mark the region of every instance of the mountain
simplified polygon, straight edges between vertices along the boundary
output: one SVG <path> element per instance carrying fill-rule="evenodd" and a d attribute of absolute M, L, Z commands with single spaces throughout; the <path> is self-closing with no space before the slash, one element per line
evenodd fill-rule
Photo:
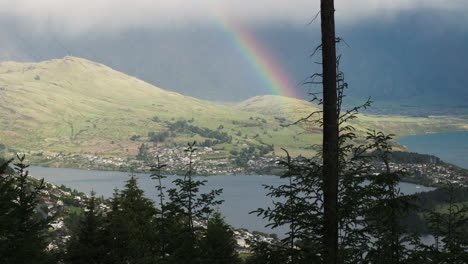
<path fill-rule="evenodd" d="M 210 131 L 224 131 L 233 137 L 257 144 L 260 140 L 258 134 L 274 134 L 264 138 L 265 143 L 277 141 L 277 137 L 286 138 L 292 134 L 300 134 L 301 128 L 284 129 L 273 117 L 255 113 L 250 113 L 161 89 L 97 63 L 76 57 L 66 57 L 62 59 L 33 63 L 4 62 L 0 64 L 0 113 L 2 124 L 0 135 L 3 143 L 13 150 L 25 150 L 82 153 L 109 153 L 134 155 L 139 145 L 148 139 L 148 133 L 160 133 L 166 131 L 169 125 L 185 120 L 191 126 Z M 178 131 L 171 139 L 165 140 L 165 145 L 174 143 L 183 145 L 192 140 L 204 140 L 203 137 L 192 131 Z M 295 143 L 289 143 L 285 139 L 286 146 L 295 148 L 300 145 Z M 144 139 L 132 141 L 131 136 Z M 303 136 L 302 143 L 308 140 Z"/>
<path fill-rule="evenodd" d="M 231 151 L 239 151 L 250 146 L 262 148 L 281 154 L 280 148 L 286 148 L 293 154 L 311 154 L 310 144 L 319 143 L 321 139 L 321 129 L 312 123 L 287 126 L 300 118 L 319 109 L 317 105 L 302 100 L 277 96 L 257 96 L 236 105 L 223 105 L 198 99 L 162 89 L 101 64 L 80 58 L 68 56 L 61 59 L 32 63 L 4 62 L 0 64 L 0 141 L 9 151 L 28 151 L 38 154 L 56 153 L 108 155 L 122 157 L 134 157 L 142 143 L 163 147 L 185 146 L 187 142 L 195 140 L 206 146 L 211 146 L 221 151 L 227 157 Z M 433 132 L 468 130 L 466 119 L 447 117 L 418 118 L 398 116 L 380 116 L 362 115 L 353 123 L 360 135 L 373 128 L 402 136 Z"/>

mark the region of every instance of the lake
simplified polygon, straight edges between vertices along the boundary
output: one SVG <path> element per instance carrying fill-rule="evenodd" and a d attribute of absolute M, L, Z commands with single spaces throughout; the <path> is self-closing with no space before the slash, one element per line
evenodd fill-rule
<path fill-rule="evenodd" d="M 248 175 L 236 175 L 234 176 L 217 176 L 203 177 L 197 176 L 197 178 L 209 181 L 200 190 L 206 192 L 213 189 L 223 188 L 223 193 L 221 197 L 225 202 L 218 208 L 225 217 L 227 222 L 233 226 L 239 228 L 239 227 L 270 233 L 276 233 L 280 235 L 285 233 L 285 228 L 272 230 L 269 228 L 265 228 L 266 221 L 248 213 L 260 207 L 264 208 L 272 204 L 271 198 L 265 196 L 267 193 L 262 186 L 264 184 L 277 186 L 287 181 L 276 176 Z M 125 183 L 129 178 L 129 174 L 124 172 L 104 171 L 58 168 L 48 168 L 35 166 L 31 166 L 29 169 L 31 175 L 37 178 L 43 178 L 48 182 L 58 185 L 63 185 L 89 194 L 93 189 L 97 194 L 97 196 L 111 197 L 115 188 L 122 189 Z M 145 192 L 146 196 L 153 199 L 157 199 L 157 193 L 155 189 L 156 181 L 150 179 L 149 174 L 141 173 L 136 174 L 139 180 L 139 185 Z M 432 190 L 433 188 L 415 185 L 408 183 L 401 183 L 400 188 L 403 193 L 408 194 Z M 163 181 L 163 185 L 169 188 L 173 186 L 172 182 L 177 176 L 169 176 Z"/>
<path fill-rule="evenodd" d="M 397 142 L 407 147 L 409 151 L 424 154 L 429 154 L 434 155 L 440 158 L 444 161 L 468 169 L 468 132 L 453 132 L 449 133 L 443 133 L 419 135 L 398 138 Z"/>

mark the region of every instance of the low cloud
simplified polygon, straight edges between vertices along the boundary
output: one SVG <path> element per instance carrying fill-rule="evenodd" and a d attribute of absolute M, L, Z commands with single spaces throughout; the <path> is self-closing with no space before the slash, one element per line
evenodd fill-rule
<path fill-rule="evenodd" d="M 319 0 L 174 0 L 0 0 L 0 16 L 15 20 L 22 25 L 26 26 L 38 31 L 43 30 L 51 30 L 76 34 L 92 31 L 113 31 L 126 29 L 134 27 L 166 28 L 171 27 L 184 27 L 195 24 L 212 24 L 220 16 L 226 16 L 244 23 L 259 23 L 282 22 L 304 25 L 312 19 L 319 10 Z M 466 10 L 465 0 L 353 0 L 336 0 L 337 16 L 340 22 L 353 23 L 371 17 L 380 17 L 384 19 L 391 19 L 401 11 L 426 8 L 445 10 Z"/>

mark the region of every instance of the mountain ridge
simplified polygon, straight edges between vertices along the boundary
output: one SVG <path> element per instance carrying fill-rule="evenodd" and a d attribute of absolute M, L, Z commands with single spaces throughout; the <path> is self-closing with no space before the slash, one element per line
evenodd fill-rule
<path fill-rule="evenodd" d="M 214 147 L 222 151 L 225 158 L 250 146 L 274 146 L 270 153 L 281 153 L 280 148 L 285 148 L 295 155 L 309 155 L 313 152 L 309 146 L 321 141 L 321 129 L 315 125 L 306 123 L 293 126 L 287 126 L 310 112 L 319 110 L 318 106 L 307 101 L 274 95 L 257 96 L 235 105 L 223 105 L 203 100 L 162 89 L 98 63 L 77 57 L 68 56 L 61 59 L 32 63 L 0 62 L 0 115 L 2 122 L 0 133 L 0 140 L 10 151 L 57 152 L 85 154 L 113 155 L 127 157 L 137 155 L 140 144 L 148 144 L 154 147 L 183 146 L 187 142 L 195 140 L 201 143 L 215 143 Z M 439 132 L 468 130 L 465 119 L 456 118 L 413 118 L 409 117 L 361 115 L 359 120 L 353 122 L 361 136 L 373 128 L 390 133 L 398 132 L 399 136 L 431 132 Z M 165 135 L 156 141 L 154 136 L 160 134 Z M 214 138 L 213 135 L 225 141 Z"/>

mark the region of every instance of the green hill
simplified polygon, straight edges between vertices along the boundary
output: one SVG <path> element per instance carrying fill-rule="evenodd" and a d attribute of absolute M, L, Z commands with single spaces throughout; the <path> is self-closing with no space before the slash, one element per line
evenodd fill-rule
<path fill-rule="evenodd" d="M 388 134 L 394 134 L 398 137 L 421 134 L 432 133 L 437 133 L 455 131 L 464 131 L 468 130 L 468 120 L 462 117 L 440 116 L 418 117 L 414 117 L 391 115 L 375 115 L 357 114 L 358 118 L 350 122 L 356 129 L 359 135 L 365 135 L 365 132 L 373 130 L 382 131 Z M 297 120 L 308 115 L 312 112 L 321 110 L 318 106 L 310 102 L 296 99 L 279 96 L 268 96 L 257 96 L 233 106 L 239 110 L 267 115 L 280 116 L 286 119 L 293 120 Z"/>
<path fill-rule="evenodd" d="M 0 141 L 9 151 L 30 151 L 34 153 L 58 153 L 111 155 L 121 157 L 135 156 L 138 152 L 138 148 L 143 142 L 155 147 L 167 147 L 183 145 L 194 140 L 222 151 L 220 155 L 229 156 L 232 151 L 239 151 L 250 146 L 273 146 L 276 153 L 281 153 L 280 148 L 286 148 L 294 154 L 311 154 L 310 144 L 321 142 L 320 128 L 306 124 L 285 127 L 298 118 L 318 109 L 317 106 L 305 101 L 277 96 L 267 96 L 255 97 L 234 106 L 227 106 L 197 99 L 161 89 L 135 78 L 116 71 L 104 65 L 76 57 L 65 58 L 37 63 L 26 63 L 6 62 L 0 63 Z M 403 136 L 430 132 L 453 131 L 468 129 L 465 120 L 452 118 L 421 118 L 374 116 L 362 116 L 355 124 L 360 132 L 372 127 Z"/>
<path fill-rule="evenodd" d="M 254 144 L 284 142 L 284 146 L 295 148 L 311 140 L 303 135 L 299 142 L 286 139 L 291 135 L 299 134 L 303 131 L 299 128 L 284 129 L 274 117 L 255 113 L 250 113 L 160 89 L 142 81 L 113 70 L 103 65 L 79 58 L 66 57 L 62 59 L 35 63 L 25 63 L 5 62 L 0 64 L 0 113 L 2 124 L 0 131 L 1 142 L 11 149 L 18 150 L 81 153 L 102 153 L 120 155 L 135 155 L 140 144 L 149 140 L 148 133 L 161 133 L 167 131 L 171 123 L 184 120 L 190 121 L 190 125 L 198 128 L 224 132 L 233 137 L 232 143 L 240 148 L 246 144 Z M 192 140 L 203 141 L 210 138 L 192 132 L 183 130 L 177 132 L 158 144 L 162 145 L 183 144 Z M 130 140 L 131 136 L 136 136 L 137 140 Z"/>

